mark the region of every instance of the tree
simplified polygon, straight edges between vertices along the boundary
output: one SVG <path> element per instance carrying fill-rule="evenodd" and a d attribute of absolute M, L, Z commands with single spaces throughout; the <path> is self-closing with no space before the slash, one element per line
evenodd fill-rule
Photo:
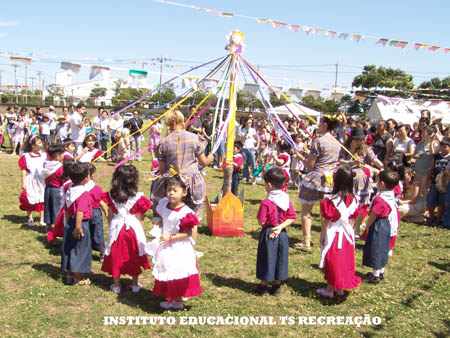
<path fill-rule="evenodd" d="M 118 80 L 114 81 L 115 87 L 113 90 L 114 92 L 114 96 L 118 96 L 119 95 L 123 85 L 127 83 L 128 82 L 124 80 L 119 78 Z"/>
<path fill-rule="evenodd" d="M 166 103 L 171 101 L 175 99 L 176 97 L 176 95 L 173 89 L 168 87 L 165 87 L 158 91 L 151 96 L 151 100 L 154 101 L 156 101 L 162 103 Z"/>
<path fill-rule="evenodd" d="M 413 79 L 412 75 L 406 73 L 399 69 L 386 68 L 381 66 L 377 68 L 375 65 L 365 65 L 362 74 L 357 76 L 353 80 L 352 85 L 356 87 L 362 87 L 368 89 L 375 87 L 383 87 L 400 89 L 407 90 L 411 90 L 414 86 L 412 81 Z M 394 91 L 387 91 L 382 94 L 390 96 L 397 96 L 406 97 L 410 94 L 401 93 Z"/>
<path fill-rule="evenodd" d="M 302 97 L 301 104 L 312 109 L 322 112 L 326 114 L 332 114 L 336 113 L 338 109 L 341 104 L 338 102 L 334 100 L 325 100 L 321 97 L 320 96 L 316 99 L 312 96 L 309 95 L 307 96 Z"/>
<path fill-rule="evenodd" d="M 107 89 L 103 87 L 99 87 L 98 84 L 96 87 L 92 88 L 90 93 L 89 97 L 95 99 L 106 96 L 107 90 Z"/>
<path fill-rule="evenodd" d="M 450 99 L 450 91 L 440 91 L 435 89 L 450 89 L 450 76 L 441 79 L 436 77 L 431 79 L 432 80 L 422 82 L 418 87 L 420 89 L 420 93 L 415 96 L 418 98 L 424 98 L 426 99 L 430 97 L 426 94 L 432 94 L 433 98 L 437 98 L 446 100 Z"/>

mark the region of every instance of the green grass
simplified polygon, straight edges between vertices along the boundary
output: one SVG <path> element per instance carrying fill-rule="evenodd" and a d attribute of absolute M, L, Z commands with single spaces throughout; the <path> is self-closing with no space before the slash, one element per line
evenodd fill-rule
<path fill-rule="evenodd" d="M 118 296 L 109 291 L 110 277 L 101 272 L 97 253 L 94 254 L 92 284 L 88 287 L 64 286 L 60 269 L 60 239 L 53 244 L 47 244 L 44 228 L 27 228 L 25 213 L 19 210 L 17 196 L 20 192 L 20 174 L 16 158 L 0 152 L 0 220 L 0 330 L 2 337 L 76 336 L 89 337 L 207 336 L 246 337 L 276 336 L 397 337 L 448 337 L 450 325 L 449 256 L 450 241 L 447 230 L 401 223 L 394 255 L 388 264 L 385 281 L 378 285 L 363 284 L 346 297 L 337 301 L 326 301 L 315 296 L 315 290 L 325 285 L 322 272 L 316 268 L 320 258 L 318 243 L 320 226 L 317 206 L 313 208 L 314 216 L 312 238 L 315 245 L 311 254 L 290 250 L 289 279 L 283 287 L 281 296 L 260 298 L 250 293 L 255 281 L 257 237 L 260 229 L 256 220 L 256 213 L 265 193 L 262 185 L 253 186 L 245 184 L 245 237 L 223 238 L 210 236 L 204 219 L 199 230 L 197 250 L 205 253 L 199 261 L 203 294 L 188 301 L 188 309 L 180 312 L 163 312 L 159 306 L 160 298 L 152 295 L 153 279 L 150 271 L 145 271 L 141 276 L 140 282 L 144 287 L 137 296 L 127 291 Z M 279 316 L 359 316 L 365 314 L 382 317 L 380 326 L 282 325 Z M 277 324 L 273 326 L 179 325 L 180 316 L 229 316 L 274 316 Z M 173 325 L 103 325 L 103 316 L 151 316 L 174 317 L 177 323 Z M 221 173 L 209 168 L 206 179 L 209 198 L 213 200 L 219 192 L 222 181 Z M 301 240 L 300 220 L 288 229 L 291 247 Z M 358 242 L 356 253 L 356 269 L 358 274 L 364 274 L 369 270 L 362 266 L 362 242 Z M 141 174 L 140 188 L 148 197 L 150 186 L 147 175 Z M 147 154 L 145 160 L 135 164 L 143 171 L 149 170 L 150 162 Z M 98 181 L 104 190 L 109 190 L 111 174 Z M 290 194 L 296 210 L 300 210 L 295 191 L 291 189 Z M 145 219 L 145 232 L 151 229 L 150 214 Z M 99 163 L 97 171 L 101 174 L 109 166 Z M 130 283 L 124 277 L 121 284 Z"/>

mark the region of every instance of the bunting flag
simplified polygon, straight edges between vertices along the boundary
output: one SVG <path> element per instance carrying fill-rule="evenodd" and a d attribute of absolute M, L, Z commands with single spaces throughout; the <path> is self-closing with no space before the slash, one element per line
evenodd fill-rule
<path fill-rule="evenodd" d="M 10 59 L 10 61 L 15 62 L 21 62 L 27 64 L 27 65 L 31 65 L 32 60 L 31 58 L 19 57 L 11 56 Z"/>
<path fill-rule="evenodd" d="M 389 40 L 389 39 L 380 38 L 376 44 L 380 44 L 384 46 L 386 45 Z"/>
<path fill-rule="evenodd" d="M 304 90 L 299 88 L 291 88 L 288 90 L 288 94 L 289 96 L 293 95 L 300 101 Z"/>
<path fill-rule="evenodd" d="M 182 88 L 191 88 L 195 90 L 196 92 L 198 89 L 197 80 L 200 78 L 196 77 L 192 77 L 186 76 L 182 78 Z"/>
<path fill-rule="evenodd" d="M 332 38 L 336 36 L 340 39 L 346 40 L 349 36 L 351 40 L 358 42 L 362 39 L 375 39 L 377 44 L 384 46 L 386 46 L 389 41 L 389 46 L 392 46 L 404 49 L 409 43 L 415 50 L 422 49 L 432 51 L 436 51 L 440 49 L 442 52 L 446 53 L 450 52 L 450 49 L 428 44 L 427 45 L 415 43 L 413 44 L 406 41 L 383 38 L 378 38 L 368 35 L 358 34 L 354 34 L 343 32 L 337 32 L 333 30 L 326 31 L 326 30 L 320 28 L 305 26 L 297 24 L 288 24 L 272 19 L 265 19 L 239 14 L 219 11 L 214 9 L 202 8 L 195 6 L 171 1 L 157 0 L 152 0 L 155 2 L 203 11 L 224 17 L 238 17 L 246 19 L 256 20 L 256 22 L 261 24 L 266 23 L 270 23 L 275 28 L 287 28 L 297 33 L 301 28 L 308 36 L 311 32 L 315 35 L 320 35 L 324 34 Z"/>
<path fill-rule="evenodd" d="M 298 30 L 302 27 L 298 25 L 290 25 L 289 24 L 288 29 L 292 30 L 296 32 L 298 32 Z"/>
<path fill-rule="evenodd" d="M 146 85 L 147 71 L 130 69 L 129 74 L 129 78 L 128 82 L 130 83 L 132 88 L 139 88 L 146 87 Z"/>
<path fill-rule="evenodd" d="M 340 102 L 342 98 L 344 95 L 344 93 L 333 92 L 327 99 L 328 100 L 334 100 L 338 102 Z"/>
<path fill-rule="evenodd" d="M 243 91 L 248 92 L 254 95 L 256 95 L 257 94 L 260 87 L 260 85 L 252 83 L 245 83 L 244 88 L 243 86 Z"/>
<path fill-rule="evenodd" d="M 78 74 L 80 72 L 81 66 L 82 65 L 68 62 L 61 62 L 61 69 L 65 70 L 69 70 L 73 72 L 74 73 Z"/>
<path fill-rule="evenodd" d="M 200 88 L 205 89 L 209 89 L 213 90 L 217 88 L 219 81 L 215 79 L 205 79 L 201 81 L 200 80 L 199 86 Z"/>
<path fill-rule="evenodd" d="M 283 87 L 279 86 L 269 86 L 271 87 L 267 87 L 267 94 L 269 94 L 274 93 L 277 97 L 279 100 L 282 90 Z"/>
<path fill-rule="evenodd" d="M 319 90 L 309 89 L 305 94 L 304 96 L 307 97 L 307 96 L 311 96 L 315 99 L 318 99 L 320 95 L 321 91 Z"/>
<path fill-rule="evenodd" d="M 99 66 L 91 66 L 90 69 L 89 81 L 95 78 L 100 75 L 104 80 L 109 79 L 109 73 L 110 69 L 109 67 Z"/>

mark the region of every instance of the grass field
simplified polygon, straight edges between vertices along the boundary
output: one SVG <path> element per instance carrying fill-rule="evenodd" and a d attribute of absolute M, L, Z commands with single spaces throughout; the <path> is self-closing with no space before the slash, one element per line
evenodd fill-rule
<path fill-rule="evenodd" d="M 0 333 L 2 337 L 106 337 L 190 336 L 205 337 L 217 336 L 234 337 L 293 336 L 372 337 L 448 337 L 450 326 L 450 296 L 449 231 L 441 229 L 401 223 L 396 248 L 387 268 L 386 279 L 378 285 L 362 283 L 359 288 L 344 297 L 329 302 L 315 296 L 315 289 L 325 286 L 322 272 L 317 268 L 321 257 L 318 245 L 320 226 L 317 205 L 314 209 L 312 238 L 315 245 L 311 253 L 302 253 L 290 248 L 289 279 L 283 287 L 280 297 L 258 297 L 250 293 L 255 281 L 256 252 L 259 229 L 256 219 L 257 210 L 265 192 L 262 185 L 253 186 L 245 184 L 245 237 L 221 238 L 209 235 L 204 219 L 200 225 L 197 249 L 205 254 L 199 261 L 203 294 L 188 301 L 187 309 L 178 312 L 162 311 L 159 306 L 160 298 L 152 295 L 153 279 L 150 271 L 144 271 L 139 282 L 145 287 L 136 295 L 127 290 L 118 296 L 108 290 L 112 279 L 100 271 L 98 255 L 94 253 L 92 285 L 86 288 L 63 285 L 60 267 L 60 239 L 51 245 L 47 243 L 44 227 L 30 228 L 26 226 L 26 213 L 19 210 L 17 197 L 20 192 L 20 174 L 17 164 L 18 157 L 0 153 L 0 303 Z M 364 316 L 381 317 L 381 325 L 299 325 L 297 321 L 292 325 L 287 322 L 283 325 L 280 317 L 319 316 Z M 277 325 L 181 325 L 182 317 L 229 316 L 273 316 Z M 175 325 L 104 325 L 104 316 L 146 316 L 175 321 Z M 222 180 L 220 172 L 208 168 L 207 188 L 210 199 L 214 199 L 219 192 Z M 298 218 L 293 227 L 288 228 L 291 248 L 302 239 L 300 223 Z M 363 242 L 358 242 L 356 250 L 356 271 L 360 276 L 369 270 L 361 265 Z M 143 173 L 140 182 L 140 190 L 148 196 L 150 183 Z M 104 190 L 109 190 L 111 174 L 98 181 Z M 150 162 L 148 156 L 145 161 L 136 164 L 141 171 L 149 170 Z M 300 210 L 295 191 L 291 189 L 290 193 L 295 209 Z M 151 229 L 150 215 L 146 215 L 145 232 Z M 100 164 L 97 169 L 98 173 L 105 171 L 108 165 Z M 131 283 L 123 277 L 122 285 Z"/>

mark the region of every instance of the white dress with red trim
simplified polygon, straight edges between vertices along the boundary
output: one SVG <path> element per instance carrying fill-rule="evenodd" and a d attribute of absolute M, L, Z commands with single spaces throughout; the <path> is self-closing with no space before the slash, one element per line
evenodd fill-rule
<path fill-rule="evenodd" d="M 181 232 L 191 229 L 199 224 L 198 220 L 193 210 L 186 205 L 176 209 L 171 209 L 167 197 L 160 200 L 156 210 L 162 218 L 162 229 L 157 234 L 158 230 L 150 233 L 156 237 L 152 242 L 147 245 L 147 253 L 153 257 L 153 269 L 152 273 L 155 278 L 155 285 L 152 293 L 159 295 L 165 295 L 167 300 L 170 300 L 181 297 L 192 297 L 200 295 L 202 292 L 194 247 L 195 241 L 190 237 L 180 240 L 163 243 L 160 242 L 160 236 L 165 235 L 175 235 Z"/>
<path fill-rule="evenodd" d="M 102 151 L 96 148 L 93 148 L 93 149 L 86 152 L 79 160 L 79 162 L 84 162 L 89 163 L 91 162 L 102 155 L 103 153 Z"/>
<path fill-rule="evenodd" d="M 26 211 L 44 211 L 44 205 L 45 180 L 42 174 L 43 165 L 46 158 L 46 153 L 42 152 L 35 154 L 29 152 L 20 157 L 19 164 L 20 169 L 28 171 L 25 180 L 25 188 L 21 193 L 19 197 L 20 205 L 20 209 Z"/>

